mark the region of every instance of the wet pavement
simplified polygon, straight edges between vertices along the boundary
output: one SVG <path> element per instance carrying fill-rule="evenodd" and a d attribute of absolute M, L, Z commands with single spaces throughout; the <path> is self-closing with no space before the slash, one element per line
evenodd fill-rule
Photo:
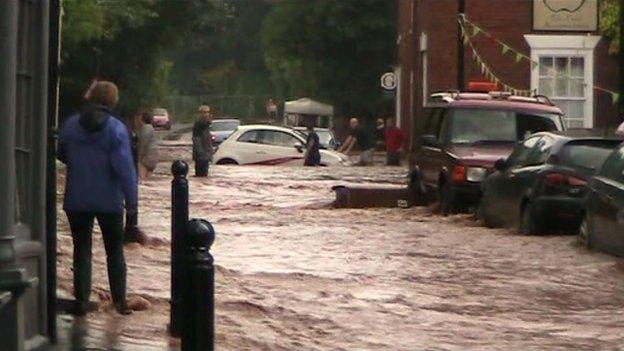
<path fill-rule="evenodd" d="M 210 179 L 190 178 L 191 216 L 210 219 L 218 233 L 212 252 L 216 261 L 217 349 L 222 350 L 447 350 L 485 349 L 492 350 L 566 349 L 577 350 L 617 349 L 624 344 L 624 265 L 621 260 L 577 247 L 573 236 L 522 236 L 510 230 L 483 229 L 466 214 L 441 218 L 425 208 L 391 209 L 333 209 L 329 205 L 335 196 L 330 187 L 337 185 L 401 187 L 405 182 L 405 169 L 388 167 L 348 168 L 328 168 L 213 166 Z M 131 245 L 126 248 L 129 296 L 147 309 L 122 318 L 109 311 L 104 250 L 100 239 L 94 240 L 94 300 L 102 300 L 102 309 L 76 322 L 64 315 L 62 322 L 79 337 L 74 340 L 85 348 L 127 350 L 163 350 L 179 348 L 178 340 L 167 337 L 169 284 L 170 206 L 170 161 L 177 157 L 189 157 L 185 149 L 173 147 L 163 149 L 166 162 L 161 163 L 154 177 L 141 184 L 141 228 L 151 237 L 147 246 Z M 71 242 L 65 219 L 61 214 L 59 249 L 59 288 L 67 295 L 71 288 Z"/>

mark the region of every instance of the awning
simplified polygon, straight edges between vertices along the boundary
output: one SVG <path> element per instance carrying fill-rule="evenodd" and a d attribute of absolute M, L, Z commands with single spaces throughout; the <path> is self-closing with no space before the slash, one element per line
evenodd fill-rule
<path fill-rule="evenodd" d="M 284 112 L 287 114 L 301 114 L 310 115 L 329 116 L 333 116 L 333 106 L 321 103 L 308 98 L 300 98 L 300 99 L 286 102 Z"/>

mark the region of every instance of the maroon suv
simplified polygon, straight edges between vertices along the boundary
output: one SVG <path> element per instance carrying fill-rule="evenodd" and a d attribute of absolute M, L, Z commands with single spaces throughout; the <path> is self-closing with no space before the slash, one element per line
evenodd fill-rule
<path fill-rule="evenodd" d="M 535 132 L 565 130 L 561 110 L 542 97 L 529 98 L 497 93 L 438 93 L 431 96 L 437 100 L 427 108 L 421 126 L 422 133 L 420 147 L 411 154 L 412 180 L 419 182 L 415 188 L 425 192 L 422 196 L 439 199 L 442 215 L 469 209 L 478 203 L 481 193 L 481 183 L 493 169 L 496 160 L 507 157 L 516 143 Z"/>

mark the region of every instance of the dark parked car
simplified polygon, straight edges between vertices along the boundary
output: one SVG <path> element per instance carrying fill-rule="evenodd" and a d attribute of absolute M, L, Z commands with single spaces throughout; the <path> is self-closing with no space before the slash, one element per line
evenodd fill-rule
<path fill-rule="evenodd" d="M 611 153 L 595 176 L 591 180 L 588 186 L 588 195 L 585 203 L 586 211 L 579 232 L 579 241 L 594 249 L 619 256 L 624 256 L 624 144 L 621 144 L 616 150 Z"/>
<path fill-rule="evenodd" d="M 488 177 L 483 184 L 483 194 L 478 212 L 487 227 L 517 226 L 522 234 L 537 234 L 553 230 L 563 230 L 574 232 L 578 229 L 583 213 L 583 202 L 588 181 L 613 150 L 619 145 L 620 141 L 597 138 L 574 137 L 552 133 L 537 133 L 517 145 L 509 158 L 497 161 L 495 165 L 497 171 Z"/>
<path fill-rule="evenodd" d="M 413 171 L 411 180 L 417 179 L 418 183 L 414 188 L 424 192 L 417 195 L 429 198 L 439 197 L 442 215 L 473 207 L 477 204 L 481 194 L 481 183 L 492 170 L 495 161 L 508 156 L 516 143 L 532 133 L 542 131 L 559 131 L 564 129 L 561 110 L 551 104 L 547 99 L 512 96 L 502 94 L 474 93 L 434 94 L 444 101 L 428 109 L 421 126 L 422 132 L 421 146 L 412 156 Z"/>

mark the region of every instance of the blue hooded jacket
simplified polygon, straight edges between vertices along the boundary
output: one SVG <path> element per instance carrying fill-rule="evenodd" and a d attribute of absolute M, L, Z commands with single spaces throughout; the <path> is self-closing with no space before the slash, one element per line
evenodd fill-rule
<path fill-rule="evenodd" d="M 124 204 L 129 208 L 137 204 L 137 176 L 132 156 L 129 136 L 126 126 L 112 115 L 111 111 L 102 105 L 91 106 L 81 113 L 68 118 L 61 130 L 59 144 L 59 159 L 67 165 L 67 172 L 65 193 L 63 209 L 67 212 L 118 213 L 124 213 Z"/>

